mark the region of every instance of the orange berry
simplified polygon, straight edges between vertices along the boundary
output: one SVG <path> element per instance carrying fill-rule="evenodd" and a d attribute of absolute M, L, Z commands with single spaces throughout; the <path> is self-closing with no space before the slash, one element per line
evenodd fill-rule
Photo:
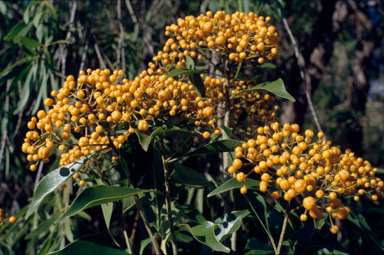
<path fill-rule="evenodd" d="M 247 188 L 245 186 L 241 188 L 240 191 L 241 194 L 246 194 L 247 192 Z"/>
<path fill-rule="evenodd" d="M 330 232 L 334 234 L 336 234 L 340 231 L 339 230 L 338 226 L 334 225 L 330 228 Z"/>
<path fill-rule="evenodd" d="M 9 218 L 9 222 L 13 224 L 14 223 L 16 222 L 16 217 L 12 216 Z"/>
<path fill-rule="evenodd" d="M 244 173 L 242 172 L 241 172 L 237 174 L 236 177 L 237 181 L 240 182 L 244 181 L 245 177 Z"/>

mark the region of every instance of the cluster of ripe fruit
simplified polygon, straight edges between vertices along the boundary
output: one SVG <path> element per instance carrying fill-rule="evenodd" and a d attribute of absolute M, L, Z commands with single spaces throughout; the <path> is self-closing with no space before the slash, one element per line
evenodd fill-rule
<path fill-rule="evenodd" d="M 258 189 L 263 192 L 270 191 L 273 199 L 279 199 L 282 195 L 285 201 L 290 201 L 298 195 L 303 198 L 302 204 L 306 212 L 299 217 L 303 221 L 307 220 L 307 210 L 312 218 L 320 219 L 324 217 L 323 213 L 328 213 L 334 218 L 344 219 L 348 217 L 350 211 L 348 207 L 341 207 L 341 200 L 336 196 L 349 196 L 354 195 L 354 200 L 358 201 L 361 195 L 368 193 L 373 201 L 383 196 L 384 182 L 379 178 L 375 177 L 376 168 L 372 168 L 369 162 L 357 157 L 348 148 L 344 153 L 336 146 L 331 147 L 331 142 L 322 140 L 324 134 L 320 131 L 313 142 L 314 132 L 306 129 L 304 136 L 299 135 L 300 127 L 296 124 L 285 124 L 280 128 L 279 123 L 273 123 L 269 126 L 259 127 L 257 139 L 250 139 L 240 147 L 235 148 L 236 158 L 228 169 L 229 174 L 236 174 L 236 179 L 242 183 L 253 172 L 260 174 L 261 181 Z M 338 227 L 332 224 L 331 233 L 338 233 Z M 247 193 L 246 185 L 240 189 L 241 193 Z M 321 203 L 323 198 L 327 198 L 327 203 Z M 253 169 L 247 173 L 243 171 L 249 168 Z"/>

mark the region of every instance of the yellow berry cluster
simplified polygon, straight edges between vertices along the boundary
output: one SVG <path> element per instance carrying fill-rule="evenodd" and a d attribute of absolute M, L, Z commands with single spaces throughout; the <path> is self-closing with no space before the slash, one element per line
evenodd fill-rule
<path fill-rule="evenodd" d="M 306 129 L 304 136 L 299 134 L 300 127 L 296 124 L 284 124 L 281 129 L 277 122 L 267 126 L 257 128 L 257 140 L 251 139 L 235 150 L 236 158 L 228 169 L 229 174 L 236 174 L 236 179 L 240 182 L 244 181 L 253 172 L 260 174 L 261 181 L 259 187 L 260 191 L 266 192 L 269 186 L 278 189 L 271 194 L 272 198 L 277 199 L 282 195 L 286 201 L 290 201 L 299 194 L 303 199 L 304 214 L 300 217 L 303 221 L 307 220 L 307 210 L 312 218 L 323 219 L 323 213 L 328 213 L 334 218 L 344 219 L 348 217 L 350 211 L 348 207 L 341 207 L 341 201 L 337 196 L 347 196 L 354 195 L 354 200 L 358 201 L 361 195 L 368 193 L 373 201 L 377 200 L 379 196 L 383 198 L 384 183 L 381 179 L 375 177 L 376 168 L 372 168 L 369 162 L 357 157 L 348 148 L 343 154 L 339 147 L 331 146 L 331 141 L 323 141 L 323 133 L 319 132 L 313 142 L 314 132 Z M 246 174 L 241 170 L 249 166 L 253 169 Z M 327 198 L 327 203 L 317 203 L 322 197 Z M 332 226 L 331 233 L 338 233 L 337 226 Z M 248 189 L 244 186 L 240 191 L 244 194 Z"/>
<path fill-rule="evenodd" d="M 205 55 L 201 52 L 207 50 L 216 52 L 220 55 L 228 55 L 229 59 L 239 62 L 243 60 L 252 60 L 256 59 L 260 64 L 264 63 L 265 57 L 270 60 L 278 58 L 278 54 L 280 38 L 278 35 L 274 26 L 270 25 L 271 18 L 260 16 L 251 12 L 248 15 L 243 12 L 237 12 L 229 15 L 224 11 L 219 11 L 214 14 L 209 10 L 205 15 L 201 14 L 199 17 L 189 16 L 185 17 L 185 19 L 179 18 L 176 23 L 166 27 L 165 36 L 172 36 L 163 49 L 163 53 L 173 57 L 179 54 L 189 55 L 193 58 L 201 59 Z M 182 51 L 180 54 L 177 50 Z"/>
<path fill-rule="evenodd" d="M 9 217 L 9 213 L 5 213 L 4 216 L 4 220 L 3 217 L 3 211 L 0 207 L 0 226 L 6 223 L 6 222 L 15 223 L 16 221 L 16 217 L 13 216 Z"/>

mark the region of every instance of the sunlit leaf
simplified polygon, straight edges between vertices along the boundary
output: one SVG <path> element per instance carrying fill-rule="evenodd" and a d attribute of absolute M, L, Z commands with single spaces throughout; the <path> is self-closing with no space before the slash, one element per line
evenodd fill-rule
<path fill-rule="evenodd" d="M 72 163 L 54 170 L 42 178 L 38 184 L 30 207 L 25 217 L 26 220 L 39 205 L 45 197 L 65 183 L 80 169 L 82 165 L 86 163 L 86 161 L 94 155 L 92 153 L 84 158 Z"/>
<path fill-rule="evenodd" d="M 192 234 L 195 239 L 201 243 L 208 246 L 214 250 L 216 251 L 229 253 L 230 249 L 219 242 L 216 238 L 215 233 L 215 229 L 219 227 L 218 225 L 208 221 L 207 221 L 202 224 L 191 228 L 188 224 L 180 224 L 181 229 L 188 232 Z"/>
<path fill-rule="evenodd" d="M 283 98 L 285 98 L 291 101 L 295 102 L 295 100 L 286 90 L 283 82 L 281 78 L 279 78 L 279 79 L 273 82 L 267 82 L 260 84 L 248 89 L 243 90 L 236 94 L 231 96 L 231 98 L 234 98 L 234 96 L 240 94 L 240 93 L 258 91 L 267 91 L 277 95 Z"/>
<path fill-rule="evenodd" d="M 249 210 L 244 210 L 242 211 L 234 211 L 225 214 L 219 218 L 215 220 L 215 224 L 216 224 L 220 227 L 216 229 L 215 230 L 215 234 L 217 239 L 221 242 L 228 238 L 231 234 L 235 232 L 240 228 L 242 220 L 245 217 L 250 213 Z"/>

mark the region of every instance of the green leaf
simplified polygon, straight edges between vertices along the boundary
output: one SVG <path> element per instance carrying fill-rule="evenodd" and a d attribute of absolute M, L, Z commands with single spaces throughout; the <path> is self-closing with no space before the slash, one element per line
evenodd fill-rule
<path fill-rule="evenodd" d="M 19 34 L 21 30 L 25 28 L 27 26 L 25 22 L 24 24 L 24 21 L 21 21 L 17 24 L 16 24 L 4 38 L 4 41 L 9 41 L 13 39 L 13 37 L 14 37 L 18 34 Z"/>
<path fill-rule="evenodd" d="M 249 255 L 253 254 L 257 255 L 262 254 L 275 254 L 275 253 L 272 247 L 261 241 L 260 239 L 256 238 L 251 238 L 247 240 L 247 243 L 244 249 L 244 251 L 249 251 L 243 253 Z"/>
<path fill-rule="evenodd" d="M 219 242 L 216 238 L 215 233 L 215 229 L 218 228 L 218 225 L 208 221 L 207 221 L 202 224 L 191 228 L 188 224 L 180 224 L 181 230 L 186 231 L 192 234 L 195 239 L 201 243 L 211 248 L 216 251 L 229 253 L 230 249 Z"/>
<path fill-rule="evenodd" d="M 0 76 L 4 74 L 5 73 L 6 73 L 11 70 L 15 67 L 22 64 L 27 61 L 30 61 L 31 63 L 31 58 L 28 56 L 24 58 L 15 63 L 8 68 L 4 70 L 1 73 L 0 71 Z"/>
<path fill-rule="evenodd" d="M 283 98 L 285 98 L 291 101 L 295 102 L 295 100 L 286 90 L 283 82 L 281 78 L 279 78 L 279 79 L 273 82 L 267 82 L 260 84 L 248 89 L 243 90 L 240 92 L 236 94 L 231 96 L 231 100 L 236 95 L 240 94 L 240 93 L 256 91 L 267 91 L 277 95 Z"/>
<path fill-rule="evenodd" d="M 27 46 L 33 48 L 39 47 L 43 46 L 43 44 L 33 39 L 26 37 L 21 36 L 20 39 L 21 42 Z"/>
<path fill-rule="evenodd" d="M 52 42 L 47 45 L 47 46 L 51 46 L 57 44 L 72 44 L 72 41 L 66 40 L 58 40 L 53 42 Z"/>
<path fill-rule="evenodd" d="M 258 68 L 265 68 L 276 69 L 277 67 L 277 66 L 271 63 L 264 63 L 260 65 L 255 66 Z"/>
<path fill-rule="evenodd" d="M 42 178 L 38 184 L 30 207 L 25 217 L 26 220 L 39 205 L 45 197 L 66 182 L 80 169 L 82 165 L 86 163 L 87 160 L 93 156 L 93 154 L 91 154 L 86 157 L 75 162 L 69 164 L 65 166 L 54 170 L 47 175 Z"/>
<path fill-rule="evenodd" d="M 142 147 L 144 151 L 148 151 L 149 145 L 152 140 L 152 138 L 162 133 L 163 131 L 163 129 L 159 127 L 160 128 L 155 129 L 151 134 L 152 135 L 148 135 L 144 132 L 138 131 L 140 130 L 135 129 L 135 133 L 136 133 L 139 139 L 139 142 Z"/>
<path fill-rule="evenodd" d="M 214 142 L 213 142 L 193 151 L 188 153 L 181 157 L 187 157 L 200 155 L 209 154 L 213 154 L 223 152 L 231 152 L 235 150 L 235 148 L 242 145 L 242 142 L 230 139 L 226 139 Z M 172 160 L 168 162 L 170 162 L 178 160 L 178 158 L 176 158 Z"/>
<path fill-rule="evenodd" d="M 189 136 L 193 134 L 194 133 L 193 131 L 189 131 L 180 129 L 168 129 L 163 131 L 165 132 L 163 133 L 170 133 L 184 135 Z"/>
<path fill-rule="evenodd" d="M 17 109 L 14 112 L 14 114 L 16 114 L 22 110 L 27 103 L 30 98 L 30 91 L 31 85 L 34 80 L 34 78 L 36 75 L 38 65 L 36 64 L 32 66 L 26 78 L 25 82 L 23 86 L 21 99 L 18 103 Z"/>
<path fill-rule="evenodd" d="M 225 132 L 229 138 L 230 137 L 231 137 L 232 132 L 232 128 L 230 128 L 226 127 L 223 123 L 222 127 Z"/>
<path fill-rule="evenodd" d="M 45 13 L 42 11 L 38 12 L 34 15 L 32 22 L 36 29 L 37 27 L 38 29 L 39 24 L 41 20 L 41 16 Z"/>
<path fill-rule="evenodd" d="M 6 4 L 2 1 L 0 1 L 0 13 L 3 15 L 5 15 L 7 11 L 7 7 Z"/>
<path fill-rule="evenodd" d="M 327 217 L 323 217 L 323 219 L 319 220 L 318 219 L 314 219 L 314 226 L 316 230 L 321 230 L 325 223 L 327 219 Z"/>
<path fill-rule="evenodd" d="M 74 235 L 72 231 L 71 226 L 73 226 L 71 220 L 67 220 L 66 222 L 65 220 L 64 229 L 65 235 L 67 238 L 69 242 L 73 242 L 74 240 Z"/>
<path fill-rule="evenodd" d="M 207 197 L 211 197 L 218 194 L 234 189 L 239 189 L 242 187 L 244 187 L 244 180 L 243 182 L 239 182 L 234 178 L 232 178 L 226 182 L 215 189 L 208 194 Z M 246 178 L 245 186 L 249 189 L 254 189 L 259 187 L 259 185 L 260 181 L 254 180 L 250 178 Z"/>
<path fill-rule="evenodd" d="M 61 217 L 55 222 L 61 222 L 67 217 L 73 216 L 79 212 L 91 207 L 92 207 L 106 203 L 117 201 L 127 197 L 146 192 L 149 192 L 153 190 L 146 190 L 129 188 L 123 187 L 113 186 L 97 185 L 99 186 L 94 186 L 86 188 L 77 196 L 71 205 L 66 212 L 61 215 Z"/>
<path fill-rule="evenodd" d="M 242 220 L 245 217 L 250 213 L 249 210 L 244 210 L 242 211 L 235 211 L 228 213 L 225 214 L 219 218 L 215 220 L 215 223 L 220 227 L 215 230 L 216 239 L 222 242 L 227 238 L 233 233 L 237 231 L 240 228 Z"/>
<path fill-rule="evenodd" d="M 87 254 L 128 254 L 128 253 L 116 246 L 112 240 L 107 236 L 101 233 L 97 233 L 93 235 L 88 235 L 80 238 L 69 244 L 61 250 L 53 252 L 47 254 L 54 255 L 58 255 Z"/>
<path fill-rule="evenodd" d="M 365 234 L 371 239 L 383 250 L 384 250 L 384 248 L 378 240 L 377 238 L 367 223 L 362 215 L 354 210 L 355 209 L 351 209 L 351 211 L 347 219 L 355 225 Z"/>
<path fill-rule="evenodd" d="M 200 75 L 200 71 L 199 73 L 192 73 L 189 78 L 191 82 L 194 86 L 198 94 L 198 96 L 203 97 L 205 97 L 205 86 L 203 81 Z"/>
<path fill-rule="evenodd" d="M 117 246 L 121 247 L 120 246 L 115 239 L 112 234 L 110 228 L 110 222 L 112 217 L 113 207 L 113 202 L 111 202 L 107 203 L 101 204 L 103 214 L 106 225 L 106 226 L 111 237 Z M 101 179 L 97 178 L 96 179 L 96 183 L 99 185 L 104 185 L 104 183 Z"/>
<path fill-rule="evenodd" d="M 177 183 L 197 188 L 204 188 L 209 182 L 204 176 L 193 169 L 186 166 L 184 166 L 176 162 L 175 166 L 175 170 L 172 174 L 171 177 L 171 182 Z"/>
<path fill-rule="evenodd" d="M 192 205 L 189 204 L 185 205 L 180 205 L 176 204 L 175 206 L 183 216 L 196 223 L 201 224 L 205 222 L 206 220 L 203 215 L 201 215 L 199 211 Z"/>
<path fill-rule="evenodd" d="M 195 69 L 194 61 L 190 56 L 186 55 L 185 54 L 186 65 L 187 69 L 191 69 L 189 70 Z"/>
<path fill-rule="evenodd" d="M 25 238 L 26 240 L 31 239 L 49 230 L 49 229 L 59 217 L 61 214 L 61 212 L 58 212 L 50 217 L 50 218 L 43 221 L 35 230 L 28 234 Z"/>
<path fill-rule="evenodd" d="M 189 74 L 199 74 L 202 72 L 197 70 L 183 69 L 174 69 L 170 71 L 167 76 L 168 78 L 180 75 Z"/>

